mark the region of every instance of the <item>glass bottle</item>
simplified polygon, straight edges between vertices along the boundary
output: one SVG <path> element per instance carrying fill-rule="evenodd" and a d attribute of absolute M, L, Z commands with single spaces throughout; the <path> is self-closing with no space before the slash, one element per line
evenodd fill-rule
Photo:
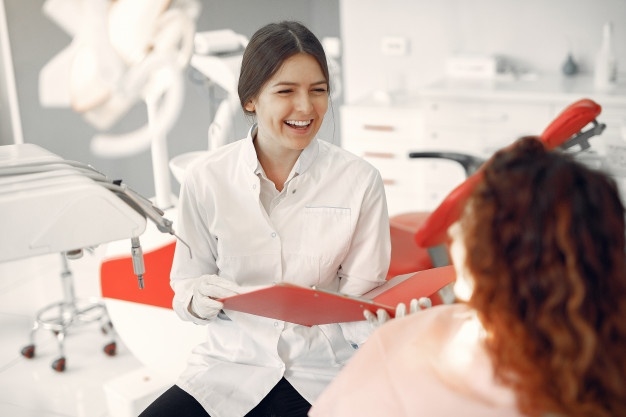
<path fill-rule="evenodd" d="M 611 22 L 606 22 L 603 28 L 603 34 L 601 47 L 597 57 L 594 75 L 594 85 L 597 90 L 604 91 L 612 89 L 616 85 L 617 79 L 617 64 L 613 41 L 613 26 Z"/>

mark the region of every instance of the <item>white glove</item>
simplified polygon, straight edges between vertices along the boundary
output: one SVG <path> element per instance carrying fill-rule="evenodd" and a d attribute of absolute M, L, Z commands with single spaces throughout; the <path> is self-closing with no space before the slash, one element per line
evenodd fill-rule
<path fill-rule="evenodd" d="M 241 292 L 239 286 L 231 280 L 214 275 L 204 275 L 196 279 L 194 286 L 193 295 L 188 308 L 191 314 L 199 318 L 209 320 L 214 319 L 219 313 L 223 307 L 223 303 L 217 300 L 219 299 L 239 294 Z"/>
<path fill-rule="evenodd" d="M 377 309 L 376 315 L 368 310 L 364 310 L 364 316 L 373 328 L 381 327 L 380 326 L 390 320 L 390 317 L 386 310 L 382 309 Z M 429 297 L 422 297 L 419 299 L 412 299 L 409 306 L 409 314 L 412 314 L 422 310 L 432 307 L 432 303 Z M 399 303 L 396 307 L 395 318 L 401 318 L 407 316 L 405 303 Z"/>

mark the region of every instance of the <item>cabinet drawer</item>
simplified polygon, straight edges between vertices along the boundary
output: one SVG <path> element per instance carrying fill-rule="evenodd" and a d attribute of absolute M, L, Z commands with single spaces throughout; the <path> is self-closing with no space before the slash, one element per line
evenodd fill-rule
<path fill-rule="evenodd" d="M 552 112 L 551 106 L 547 104 L 534 104 L 506 102 L 485 102 L 473 100 L 462 100 L 432 100 L 426 103 L 424 110 L 424 120 L 429 125 L 438 125 L 462 127 L 477 129 L 495 129 L 518 130 L 522 133 L 540 134 L 551 120 Z"/>
<path fill-rule="evenodd" d="M 408 157 L 408 153 L 396 154 L 377 154 L 365 152 L 362 157 L 378 169 L 385 185 L 389 214 L 393 215 L 405 212 L 433 210 L 448 194 L 452 190 L 467 177 L 462 166 L 456 162 L 443 159 L 420 158 L 414 159 Z"/>
<path fill-rule="evenodd" d="M 418 142 L 422 129 L 421 112 L 414 108 L 394 108 L 372 107 L 344 106 L 341 110 L 342 145 L 347 149 L 360 148 L 379 150 L 399 150 L 408 148 L 410 144 Z"/>
<path fill-rule="evenodd" d="M 456 162 L 444 159 L 419 158 L 413 159 L 406 156 L 402 157 L 398 156 L 391 158 L 382 158 L 369 156 L 364 158 L 379 170 L 384 183 L 387 185 L 398 185 L 406 188 L 405 191 L 418 190 L 428 187 L 439 188 L 448 192 L 465 179 L 466 175 L 462 166 Z"/>
<path fill-rule="evenodd" d="M 409 212 L 420 211 L 433 211 L 444 199 L 457 184 L 452 184 L 448 187 L 439 186 L 426 183 L 419 186 L 408 189 L 401 184 L 393 184 L 385 186 L 389 214 L 392 215 Z"/>
<path fill-rule="evenodd" d="M 414 167 L 408 157 L 408 153 L 403 155 L 395 154 L 374 154 L 366 152 L 360 156 L 378 169 L 385 185 L 402 185 L 410 188 L 419 186 L 421 179 L 419 173 L 415 172 Z"/>
<path fill-rule="evenodd" d="M 507 145 L 524 135 L 524 133 L 504 130 L 495 130 L 485 129 L 478 131 L 448 128 L 448 129 L 432 127 L 424 132 L 424 137 L 420 145 L 423 150 L 451 151 L 465 153 L 486 158 L 490 157 L 494 152 Z"/>

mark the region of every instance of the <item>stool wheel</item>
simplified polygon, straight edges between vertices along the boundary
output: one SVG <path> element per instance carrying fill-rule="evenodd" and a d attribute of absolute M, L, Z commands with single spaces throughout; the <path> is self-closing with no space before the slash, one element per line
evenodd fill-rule
<path fill-rule="evenodd" d="M 33 343 L 22 348 L 21 351 L 22 356 L 29 359 L 33 358 L 35 355 L 35 345 L 34 347 Z"/>
<path fill-rule="evenodd" d="M 108 321 L 108 322 L 103 325 L 102 325 L 100 329 L 102 333 L 106 335 L 113 331 L 113 325 L 111 321 Z"/>
<path fill-rule="evenodd" d="M 66 365 L 66 361 L 65 357 L 61 357 L 52 362 L 51 366 L 54 371 L 59 372 L 63 372 L 65 369 Z"/>
<path fill-rule="evenodd" d="M 106 355 L 111 356 L 115 356 L 116 354 L 116 342 L 111 342 L 104 346 L 103 350 Z"/>

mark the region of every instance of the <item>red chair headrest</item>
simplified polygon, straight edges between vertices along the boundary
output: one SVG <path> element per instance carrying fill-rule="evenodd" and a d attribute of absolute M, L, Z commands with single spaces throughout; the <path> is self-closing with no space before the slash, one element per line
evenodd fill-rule
<path fill-rule="evenodd" d="M 574 135 L 583 129 L 586 125 L 594 120 L 601 112 L 601 106 L 595 102 L 589 99 L 582 99 L 573 103 L 564 109 L 547 127 L 540 136 L 548 149 L 553 149 L 563 144 Z"/>

